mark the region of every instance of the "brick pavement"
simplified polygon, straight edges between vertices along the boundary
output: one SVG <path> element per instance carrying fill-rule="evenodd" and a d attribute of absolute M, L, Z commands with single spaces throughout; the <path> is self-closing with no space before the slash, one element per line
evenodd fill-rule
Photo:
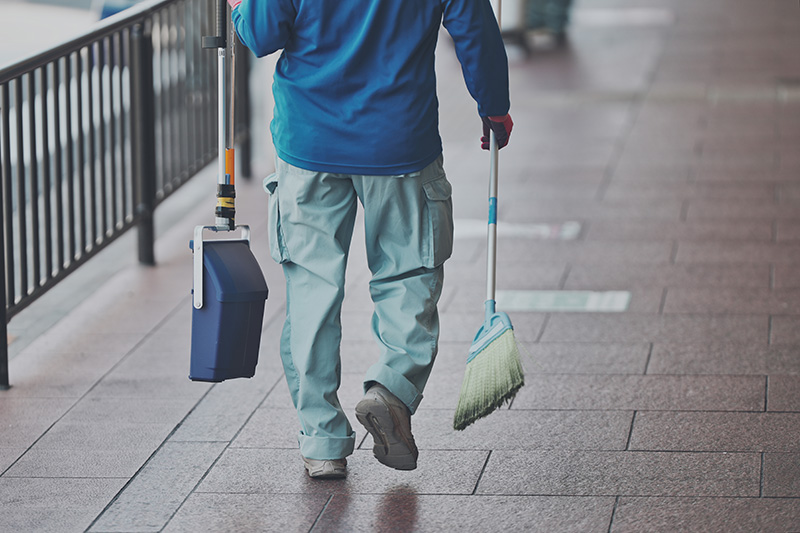
<path fill-rule="evenodd" d="M 484 241 L 475 224 L 484 219 L 487 160 L 476 148 L 478 125 L 449 44 L 443 39 L 438 62 L 446 168 L 452 182 L 459 235 L 443 295 L 441 352 L 413 426 L 421 452 L 416 472 L 391 471 L 374 461 L 362 428 L 346 481 L 314 482 L 305 477 L 295 443 L 296 424 L 276 354 L 283 304 L 282 277 L 266 251 L 264 197 L 257 180 L 239 185 L 239 220 L 253 224 L 253 246 L 271 286 L 257 377 L 213 386 L 188 381 L 190 256 L 186 245 L 194 225 L 207 221 L 206 189 L 214 177 L 205 173 L 163 207 L 187 214 L 159 237 L 156 269 L 137 267 L 120 251 L 120 268 L 47 332 L 27 344 L 11 362 L 12 389 L 0 398 L 0 421 L 6 429 L 0 441 L 0 530 L 31 531 L 538 531 L 549 532 L 800 531 L 800 243 L 800 150 L 800 6 L 792 0 L 578 0 L 568 49 L 524 54 L 511 48 L 514 136 L 501 158 L 499 290 L 629 291 L 626 311 L 511 311 L 524 354 L 528 382 L 512 404 L 458 434 L 450 429 L 467 349 L 483 314 Z M 361 375 L 375 356 L 367 326 L 370 313 L 361 236 L 355 236 L 344 314 L 342 403 L 350 413 L 359 399 Z M 264 152 L 256 168 L 267 173 L 271 156 Z"/>

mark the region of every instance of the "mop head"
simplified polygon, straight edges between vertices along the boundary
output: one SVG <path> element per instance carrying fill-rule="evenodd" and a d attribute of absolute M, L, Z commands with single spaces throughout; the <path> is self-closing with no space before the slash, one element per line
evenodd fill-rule
<path fill-rule="evenodd" d="M 512 400 L 517 392 L 524 384 L 524 379 L 518 346 L 512 328 L 508 327 L 501 333 L 492 339 L 476 354 L 468 360 L 453 424 L 454 430 L 462 430 L 477 420 L 486 416 L 507 402 Z"/>

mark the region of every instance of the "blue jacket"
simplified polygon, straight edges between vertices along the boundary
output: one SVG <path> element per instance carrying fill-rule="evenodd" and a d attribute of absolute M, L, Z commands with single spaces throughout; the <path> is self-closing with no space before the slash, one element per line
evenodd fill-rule
<path fill-rule="evenodd" d="M 273 87 L 275 106 L 271 130 L 278 157 L 291 164 L 308 170 L 371 175 L 391 175 L 418 171 L 434 161 L 443 151 L 439 134 L 434 55 L 441 23 L 453 38 L 467 87 L 477 104 L 480 116 L 505 115 L 509 109 L 507 56 L 489 0 L 245 0 L 233 10 L 232 19 L 240 40 L 259 57 L 284 49 L 276 65 Z"/>

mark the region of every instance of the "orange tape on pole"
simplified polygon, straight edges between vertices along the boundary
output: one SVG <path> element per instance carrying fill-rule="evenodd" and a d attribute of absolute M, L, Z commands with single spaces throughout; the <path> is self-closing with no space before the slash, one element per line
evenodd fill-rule
<path fill-rule="evenodd" d="M 233 185 L 235 181 L 234 173 L 235 163 L 235 149 L 226 149 L 225 154 L 225 164 L 226 172 L 230 177 L 229 184 Z"/>

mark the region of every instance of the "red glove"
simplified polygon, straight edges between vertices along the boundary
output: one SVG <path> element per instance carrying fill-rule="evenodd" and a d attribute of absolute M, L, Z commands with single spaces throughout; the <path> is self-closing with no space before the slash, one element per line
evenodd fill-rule
<path fill-rule="evenodd" d="M 481 138 L 481 147 L 485 150 L 489 150 L 489 142 L 490 130 L 494 132 L 498 143 L 498 149 L 505 147 L 508 143 L 513 126 L 513 122 L 509 113 L 504 116 L 481 117 L 483 124 L 483 135 Z"/>
<path fill-rule="evenodd" d="M 237 7 L 241 2 L 243 0 L 227 0 L 227 3 L 233 8 Z"/>

